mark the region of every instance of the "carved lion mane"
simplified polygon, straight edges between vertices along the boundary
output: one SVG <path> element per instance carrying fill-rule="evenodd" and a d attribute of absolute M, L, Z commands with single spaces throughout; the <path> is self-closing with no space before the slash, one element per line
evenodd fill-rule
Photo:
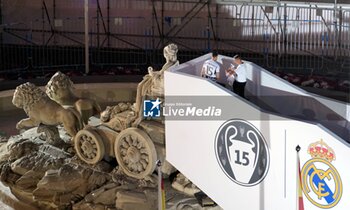
<path fill-rule="evenodd" d="M 60 72 L 56 72 L 51 78 L 47 84 L 46 87 L 46 94 L 52 99 L 59 103 L 57 100 L 58 98 L 59 100 L 62 95 L 70 95 L 73 88 L 73 82 L 64 74 Z M 59 95 L 59 91 L 64 91 L 64 92 L 60 94 Z"/>
<path fill-rule="evenodd" d="M 19 108 L 23 108 L 26 113 L 28 114 L 28 113 L 38 101 L 46 101 L 50 100 L 48 96 L 46 95 L 44 91 L 34 85 L 34 84 L 28 82 L 26 83 L 21 85 L 16 88 L 13 98 L 12 102 L 15 106 Z"/>
<path fill-rule="evenodd" d="M 73 92 L 74 85 L 68 76 L 60 72 L 56 72 L 49 81 L 46 86 L 46 93 L 50 98 L 63 106 L 71 106 L 75 108 L 80 114 L 82 118 L 85 125 L 87 125 L 89 118 L 95 114 L 99 114 L 101 111 L 99 104 L 94 100 L 86 98 L 80 98 L 76 96 Z"/>
<path fill-rule="evenodd" d="M 76 110 L 72 108 L 66 109 L 48 97 L 45 92 L 31 83 L 27 82 L 17 87 L 14 93 L 12 102 L 15 106 L 19 108 L 23 108 L 29 118 L 23 119 L 17 123 L 16 128 L 19 129 L 38 126 L 41 124 L 48 125 L 54 125 L 63 124 L 64 127 L 69 135 L 73 136 L 82 128 L 82 124 L 81 120 L 80 115 Z"/>

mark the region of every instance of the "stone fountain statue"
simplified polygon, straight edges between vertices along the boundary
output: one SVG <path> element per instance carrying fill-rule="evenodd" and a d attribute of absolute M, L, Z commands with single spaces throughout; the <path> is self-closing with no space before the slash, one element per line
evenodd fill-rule
<path fill-rule="evenodd" d="M 59 72 L 54 75 L 46 86 L 46 93 L 31 83 L 22 84 L 16 88 L 13 98 L 13 104 L 19 108 L 23 108 L 29 118 L 21 120 L 17 125 L 17 129 L 39 126 L 12 137 L 5 143 L 0 143 L 0 181 L 10 187 L 13 194 L 40 209 L 72 209 L 76 210 L 95 209 L 117 209 L 130 210 L 139 209 L 152 210 L 157 208 L 157 176 L 154 172 L 156 161 L 161 160 L 163 164 L 160 170 L 167 177 L 176 170 L 165 159 L 165 127 L 163 121 L 143 118 L 142 111 L 143 99 L 164 98 L 164 72 L 179 64 L 177 60 L 177 47 L 174 43 L 164 47 L 164 55 L 166 62 L 160 71 L 155 71 L 149 66 L 149 72 L 139 84 L 137 88 L 136 103 L 119 103 L 113 107 L 108 107 L 101 115 L 101 124 L 95 126 L 89 125 L 82 128 L 81 115 L 88 114 L 84 116 L 85 124 L 94 111 L 100 111 L 99 107 L 95 101 L 88 99 L 80 99 L 73 92 L 72 88 L 73 84 L 67 76 Z M 202 209 L 193 195 L 200 190 L 179 172 L 173 183 L 167 183 L 165 192 L 167 198 L 172 200 L 166 204 L 166 209 Z M 60 138 L 65 142 L 70 142 L 73 135 L 74 151 L 68 152 L 59 148 L 54 144 L 48 144 L 50 139 L 56 139 Z M 55 126 L 47 131 L 44 139 L 37 132 L 47 130 L 47 126 Z M 184 193 L 179 193 L 170 187 L 170 185 Z M 62 124 L 63 128 L 58 126 L 59 134 L 55 125 Z M 221 208 L 204 208 L 214 210 Z M 70 106 L 67 110 L 62 106 Z M 113 162 L 111 157 L 117 158 Z M 88 113 L 83 112 L 90 109 Z"/>
<path fill-rule="evenodd" d="M 73 92 L 73 83 L 68 76 L 60 72 L 56 72 L 49 81 L 46 86 L 46 93 L 50 98 L 63 106 L 71 106 L 75 108 L 81 115 L 84 123 L 86 126 L 88 123 L 88 119 L 92 116 L 96 114 L 100 114 L 101 110 L 100 106 L 95 100 L 84 98 L 80 98 L 76 96 Z"/>
<path fill-rule="evenodd" d="M 164 94 L 164 72 L 170 68 L 170 67 L 179 65 L 179 61 L 177 59 L 177 55 L 178 49 L 177 45 L 173 44 L 169 44 L 164 48 L 163 52 L 166 62 L 160 71 L 154 71 L 152 67 L 148 67 L 148 73 L 138 85 L 137 89 L 137 93 L 136 102 L 134 105 L 134 110 L 136 114 L 136 119 L 133 125 L 136 126 L 142 121 L 143 117 L 141 110 L 142 110 L 143 100 L 147 97 L 159 97 L 163 98 Z"/>
<path fill-rule="evenodd" d="M 41 124 L 50 125 L 55 125 L 62 124 L 69 135 L 73 137 L 82 127 L 81 119 L 79 114 L 75 110 L 70 108 L 66 109 L 54 101 L 49 98 L 42 90 L 31 83 L 26 83 L 17 87 L 14 93 L 12 102 L 16 107 L 21 108 L 25 111 L 29 118 L 23 119 L 17 123 L 16 128 L 18 129 L 29 128 L 37 126 Z"/>

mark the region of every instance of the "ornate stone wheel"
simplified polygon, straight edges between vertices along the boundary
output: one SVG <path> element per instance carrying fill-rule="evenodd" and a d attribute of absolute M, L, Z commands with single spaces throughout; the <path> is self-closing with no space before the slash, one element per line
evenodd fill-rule
<path fill-rule="evenodd" d="M 148 175 L 152 174 L 155 169 L 156 165 L 156 160 L 157 156 L 155 148 L 153 143 L 149 136 L 143 131 L 137 128 L 127 128 L 120 133 L 117 137 L 114 145 L 114 149 L 117 161 L 119 165 L 126 174 L 132 177 L 139 179 L 143 179 Z"/>
<path fill-rule="evenodd" d="M 85 162 L 89 164 L 95 164 L 99 162 L 104 156 L 105 152 L 105 147 L 101 138 L 96 132 L 90 129 L 85 129 L 79 131 L 74 138 L 74 144 L 75 150 L 79 158 Z"/>

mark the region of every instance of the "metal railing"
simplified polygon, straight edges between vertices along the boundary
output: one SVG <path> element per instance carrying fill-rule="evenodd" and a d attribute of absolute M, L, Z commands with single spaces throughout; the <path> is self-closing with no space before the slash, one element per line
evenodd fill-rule
<path fill-rule="evenodd" d="M 129 2 L 125 0 L 116 1 L 102 0 L 97 0 L 92 2 L 89 20 L 90 50 L 90 64 L 93 69 L 116 68 L 120 66 L 132 66 L 138 68 L 144 68 L 148 65 L 160 66 L 164 61 L 162 54 L 162 49 L 167 43 L 174 42 L 180 47 L 180 61 L 184 62 L 213 49 L 228 55 L 240 53 L 247 59 L 271 70 L 288 71 L 308 74 L 315 73 L 325 73 L 330 70 L 345 72 L 350 66 L 349 58 L 350 54 L 350 11 L 339 7 L 335 10 L 331 5 L 327 8 L 320 8 L 313 4 L 300 6 L 284 4 L 272 6 L 260 5 L 222 5 L 210 4 L 207 0 L 197 1 L 135 1 Z M 17 1 L 12 6 L 19 8 L 16 16 L 12 16 L 14 11 L 9 8 L 2 8 L 0 27 L 0 71 L 4 73 L 27 71 L 45 74 L 49 70 L 63 69 L 80 70 L 84 67 L 84 23 L 82 7 L 79 2 L 41 0 L 32 6 L 33 13 L 28 12 L 21 2 Z"/>

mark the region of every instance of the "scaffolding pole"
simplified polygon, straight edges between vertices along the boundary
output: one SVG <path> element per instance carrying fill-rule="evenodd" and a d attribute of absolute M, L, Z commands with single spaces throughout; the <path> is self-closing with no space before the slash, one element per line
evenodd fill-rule
<path fill-rule="evenodd" d="M 2 44 L 3 40 L 2 35 L 3 29 L 2 26 L 3 28 L 2 24 L 3 25 L 2 10 L 2 1 L 0 1 L 0 44 Z"/>
<path fill-rule="evenodd" d="M 89 0 L 85 0 L 84 5 L 84 10 L 85 32 L 85 74 L 88 74 L 89 72 L 89 18 L 88 14 L 89 6 Z"/>

